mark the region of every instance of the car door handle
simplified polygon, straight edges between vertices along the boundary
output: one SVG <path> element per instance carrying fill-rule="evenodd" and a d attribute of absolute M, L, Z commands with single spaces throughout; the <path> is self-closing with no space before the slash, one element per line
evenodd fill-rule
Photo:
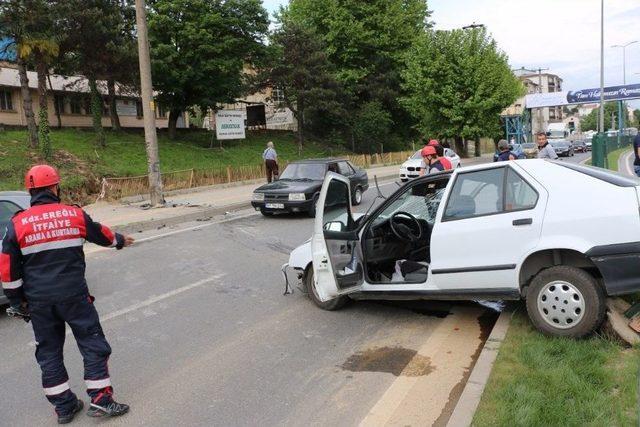
<path fill-rule="evenodd" d="M 517 219 L 512 221 L 513 226 L 531 225 L 533 223 L 533 219 L 531 218 L 525 218 L 521 219 Z"/>

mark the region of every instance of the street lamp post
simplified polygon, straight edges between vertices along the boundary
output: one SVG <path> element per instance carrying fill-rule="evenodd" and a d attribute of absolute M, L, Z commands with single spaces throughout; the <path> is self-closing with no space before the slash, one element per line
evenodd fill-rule
<path fill-rule="evenodd" d="M 623 101 L 619 99 L 618 104 L 618 140 L 620 140 L 621 133 L 625 127 L 624 112 L 624 108 Z M 623 53 L 623 85 L 626 85 L 626 48 L 631 45 L 639 41 L 635 40 L 622 45 L 612 45 L 611 48 L 621 48 Z"/>

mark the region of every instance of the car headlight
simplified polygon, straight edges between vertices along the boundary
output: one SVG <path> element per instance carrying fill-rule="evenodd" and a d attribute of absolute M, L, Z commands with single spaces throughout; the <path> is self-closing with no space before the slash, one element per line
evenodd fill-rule
<path fill-rule="evenodd" d="M 264 193 L 262 193 L 254 192 L 253 195 L 252 199 L 255 201 L 264 201 Z"/>
<path fill-rule="evenodd" d="M 289 196 L 289 201 L 297 201 L 306 200 L 305 194 L 303 193 L 290 193 Z"/>

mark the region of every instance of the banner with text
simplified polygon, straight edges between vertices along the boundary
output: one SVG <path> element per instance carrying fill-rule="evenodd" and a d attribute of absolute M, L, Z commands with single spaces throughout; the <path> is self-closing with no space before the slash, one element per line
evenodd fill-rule
<path fill-rule="evenodd" d="M 221 110 L 216 113 L 215 119 L 216 133 L 217 140 L 242 139 L 246 139 L 245 130 L 245 117 L 246 113 L 244 111 L 234 110 Z"/>
<path fill-rule="evenodd" d="M 599 102 L 600 98 L 600 89 L 597 88 L 575 91 L 571 91 L 543 93 L 538 93 L 526 95 L 525 102 L 526 108 L 537 108 L 559 106 L 573 104 L 582 104 Z M 640 84 L 632 84 L 632 85 L 604 87 L 604 97 L 605 101 L 625 100 L 640 99 Z"/>

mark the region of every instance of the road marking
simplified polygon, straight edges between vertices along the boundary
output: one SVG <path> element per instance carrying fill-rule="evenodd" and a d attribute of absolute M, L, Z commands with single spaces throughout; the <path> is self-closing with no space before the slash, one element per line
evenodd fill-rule
<path fill-rule="evenodd" d="M 148 306 L 198 287 L 211 282 L 219 280 L 225 276 L 225 274 L 218 274 L 208 278 L 200 280 L 191 284 L 178 288 L 160 295 L 154 296 L 143 301 L 124 308 L 100 317 L 103 322 L 119 317 Z"/>

